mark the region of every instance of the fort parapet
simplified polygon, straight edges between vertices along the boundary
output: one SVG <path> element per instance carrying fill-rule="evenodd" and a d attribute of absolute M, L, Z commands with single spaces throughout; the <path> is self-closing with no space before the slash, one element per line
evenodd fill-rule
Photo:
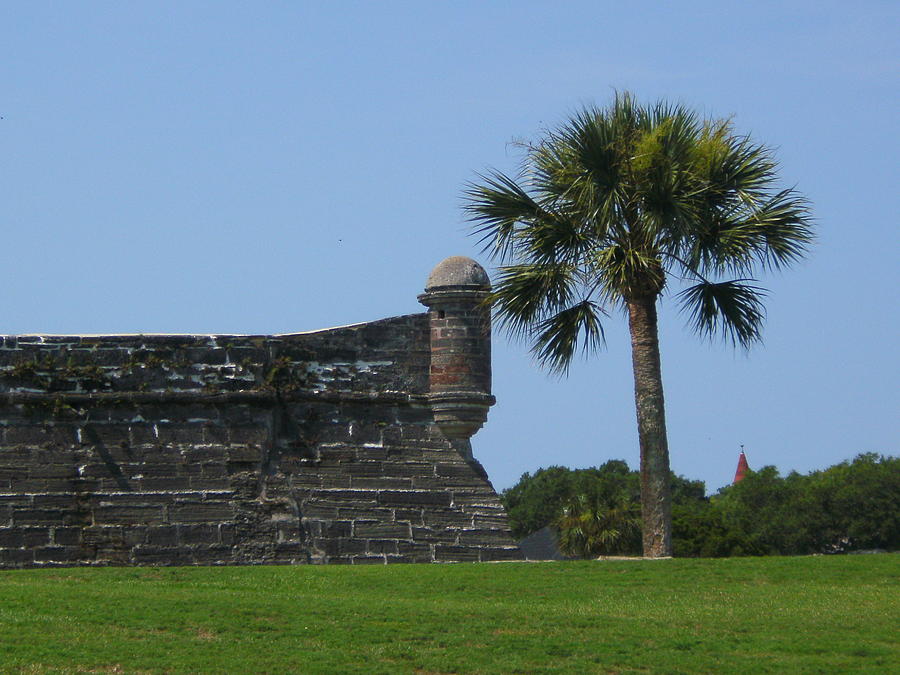
<path fill-rule="evenodd" d="M 453 257 L 436 266 L 420 298 L 429 312 L 314 332 L 272 336 L 220 335 L 0 336 L 0 566 L 79 565 L 446 562 L 520 559 L 522 555 L 510 536 L 506 515 L 480 464 L 473 457 L 469 439 L 484 422 L 490 404 L 490 320 L 483 301 L 490 287 L 484 270 L 469 258 Z"/>

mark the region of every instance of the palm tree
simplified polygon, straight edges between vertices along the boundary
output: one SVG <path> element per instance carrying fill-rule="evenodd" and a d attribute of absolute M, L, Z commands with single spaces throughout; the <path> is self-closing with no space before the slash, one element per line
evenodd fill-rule
<path fill-rule="evenodd" d="M 522 172 L 516 179 L 494 170 L 468 186 L 464 194 L 466 215 L 500 269 L 491 298 L 499 324 L 513 336 L 528 339 L 539 362 L 560 373 L 566 372 L 580 345 L 587 352 L 604 345 L 602 319 L 613 310 L 623 310 L 629 321 L 640 448 L 643 548 L 645 557 L 671 556 L 671 518 L 670 477 L 657 325 L 657 302 L 673 279 L 687 286 L 676 295 L 694 330 L 706 338 L 720 336 L 744 347 L 758 341 L 764 317 L 763 290 L 752 277 L 756 269 L 782 268 L 802 257 L 813 238 L 807 201 L 792 189 L 777 189 L 777 164 L 770 149 L 734 131 L 730 120 L 701 119 L 687 108 L 662 102 L 642 107 L 627 93 L 617 95 L 608 109 L 585 108 L 534 143 L 526 144 Z"/>
<path fill-rule="evenodd" d="M 638 505 L 623 495 L 608 502 L 597 499 L 591 502 L 586 495 L 577 495 L 566 503 L 554 523 L 559 533 L 559 546 L 561 551 L 568 555 L 584 557 L 594 557 L 599 555 L 632 552 L 628 541 L 639 531 Z"/>

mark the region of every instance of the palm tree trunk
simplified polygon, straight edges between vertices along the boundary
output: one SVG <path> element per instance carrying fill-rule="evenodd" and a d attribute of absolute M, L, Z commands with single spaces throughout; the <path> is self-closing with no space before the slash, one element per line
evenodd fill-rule
<path fill-rule="evenodd" d="M 635 393 L 640 449 L 641 500 L 643 528 L 643 555 L 652 558 L 672 555 L 671 532 L 671 497 L 670 474 L 661 373 L 656 306 L 656 295 L 628 298 L 627 304 L 631 338 Z"/>

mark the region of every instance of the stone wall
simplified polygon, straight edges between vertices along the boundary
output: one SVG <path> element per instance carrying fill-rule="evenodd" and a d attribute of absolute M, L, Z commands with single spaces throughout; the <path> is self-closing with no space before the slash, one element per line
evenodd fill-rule
<path fill-rule="evenodd" d="M 519 559 L 522 555 L 510 537 L 506 516 L 459 423 L 436 421 L 432 394 L 432 347 L 453 350 L 430 314 L 418 314 L 323 331 L 277 336 L 12 336 L 0 338 L 0 566 L 99 564 L 186 564 L 447 562 Z M 470 392 L 464 417 L 491 402 L 489 391 Z M 482 351 L 474 342 L 459 349 Z M 472 338 L 456 327 L 457 338 Z"/>

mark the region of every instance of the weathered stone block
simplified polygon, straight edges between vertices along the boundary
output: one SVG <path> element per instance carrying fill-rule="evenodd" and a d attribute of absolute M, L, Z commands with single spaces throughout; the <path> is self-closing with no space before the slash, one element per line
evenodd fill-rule
<path fill-rule="evenodd" d="M 183 499 L 194 499 L 201 500 L 204 495 L 200 492 L 184 492 L 176 494 L 168 492 L 156 492 L 124 491 L 122 492 L 98 492 L 93 495 L 94 501 L 97 505 L 107 506 L 120 504 L 125 505 L 156 505 L 171 504 L 175 502 L 176 498 Z"/>
<path fill-rule="evenodd" d="M 43 464 L 31 467 L 29 473 L 30 478 L 46 479 L 73 478 L 76 476 L 76 469 L 70 462 L 69 464 Z"/>
<path fill-rule="evenodd" d="M 349 487 L 363 489 L 384 489 L 407 490 L 414 487 L 412 479 L 408 478 L 380 477 L 370 477 L 368 478 L 351 478 L 349 482 Z"/>
<path fill-rule="evenodd" d="M 352 461 L 342 464 L 337 468 L 342 472 L 348 474 L 352 477 L 361 478 L 378 478 L 383 477 L 384 473 L 383 463 L 376 461 Z"/>
<path fill-rule="evenodd" d="M 459 530 L 450 528 L 412 527 L 412 540 L 420 542 L 452 544 L 457 544 Z"/>
<path fill-rule="evenodd" d="M 413 525 L 424 525 L 422 509 L 416 508 L 396 508 L 393 512 L 393 519 L 400 522 L 407 522 Z"/>
<path fill-rule="evenodd" d="M 459 531 L 459 542 L 461 545 L 484 546 L 502 546 L 509 543 L 510 537 L 509 533 L 505 530 L 491 529 L 472 529 Z"/>
<path fill-rule="evenodd" d="M 432 546 L 427 543 L 398 541 L 398 553 L 407 558 L 406 562 L 415 562 L 420 563 L 433 562 L 434 558 L 433 550 Z"/>
<path fill-rule="evenodd" d="M 264 427 L 255 425 L 249 425 L 245 426 L 231 426 L 229 429 L 229 443 L 234 446 L 259 445 L 265 443 L 269 435 L 268 429 Z"/>
<path fill-rule="evenodd" d="M 453 498 L 449 492 L 441 492 L 426 490 L 385 490 L 378 493 L 378 501 L 380 504 L 396 506 L 415 505 L 442 506 L 449 507 Z"/>
<path fill-rule="evenodd" d="M 235 526 L 230 523 L 221 523 L 219 526 L 220 541 L 225 545 L 232 546 L 235 542 Z"/>
<path fill-rule="evenodd" d="M 356 457 L 360 460 L 372 460 L 376 461 L 381 460 L 387 460 L 390 456 L 389 449 L 382 446 L 374 445 L 365 445 L 357 448 L 356 453 Z"/>
<path fill-rule="evenodd" d="M 367 550 L 369 554 L 398 554 L 398 541 L 389 539 L 371 539 L 367 541 Z"/>
<path fill-rule="evenodd" d="M 190 550 L 185 549 L 173 548 L 145 545 L 136 547 L 132 550 L 131 559 L 138 564 L 165 565 L 178 565 L 191 564 L 193 560 Z"/>
<path fill-rule="evenodd" d="M 348 475 L 336 472 L 328 472 L 320 474 L 321 487 L 326 488 L 342 489 L 344 488 L 351 489 L 354 487 L 352 478 Z"/>
<path fill-rule="evenodd" d="M 85 527 L 82 532 L 82 546 L 85 548 L 116 548 L 124 546 L 124 529 L 120 526 L 107 526 L 93 526 Z"/>
<path fill-rule="evenodd" d="M 123 541 L 126 546 L 130 548 L 140 544 L 146 543 L 147 533 L 151 527 L 148 526 L 131 526 L 127 528 L 123 528 Z"/>
<path fill-rule="evenodd" d="M 389 477 L 393 477 L 412 478 L 425 476 L 430 477 L 434 477 L 435 473 L 434 463 L 416 461 L 415 457 L 405 455 L 402 457 L 393 457 L 390 462 L 383 463 L 384 472 L 384 476 Z"/>
<path fill-rule="evenodd" d="M 216 544 L 220 542 L 218 524 L 201 524 L 197 525 L 177 525 L 177 537 L 179 544 L 185 545 L 200 544 Z"/>
<path fill-rule="evenodd" d="M 436 529 L 472 527 L 472 517 L 464 513 L 456 511 L 430 510 L 423 510 L 423 521 L 426 526 Z"/>
<path fill-rule="evenodd" d="M 317 500 L 307 500 L 301 507 L 301 512 L 305 518 L 311 518 L 336 519 L 339 515 L 338 505 L 330 501 L 324 502 Z"/>
<path fill-rule="evenodd" d="M 216 563 L 223 564 L 231 561 L 232 555 L 232 551 L 231 547 L 220 545 L 201 545 L 190 548 L 190 555 L 193 563 L 207 564 Z"/>
<path fill-rule="evenodd" d="M 213 489 L 217 490 L 226 489 L 231 485 L 228 477 L 214 478 L 196 477 L 192 477 L 188 480 L 187 487 L 194 490 L 204 490 Z"/>
<path fill-rule="evenodd" d="M 0 564 L 14 567 L 29 564 L 34 562 L 34 549 L 0 549 Z"/>
<path fill-rule="evenodd" d="M 339 540 L 337 550 L 339 555 L 358 555 L 366 553 L 368 549 L 366 540 L 360 539 L 351 539 L 347 538 Z"/>
<path fill-rule="evenodd" d="M 462 512 L 471 515 L 473 519 L 477 517 L 499 517 L 503 519 L 503 522 L 507 522 L 505 512 L 499 501 L 491 503 L 484 503 L 472 505 L 463 505 Z"/>
<path fill-rule="evenodd" d="M 0 495 L 0 508 L 6 507 L 10 507 L 18 509 L 31 507 L 33 504 L 33 496 L 26 494 L 12 494 L 8 495 Z"/>
<path fill-rule="evenodd" d="M 24 541 L 23 545 L 28 548 L 33 548 L 50 545 L 52 538 L 52 530 L 48 527 L 22 527 L 21 531 L 24 537 Z"/>
<path fill-rule="evenodd" d="M 394 509 L 383 507 L 367 506 L 357 507 L 350 505 L 338 507 L 339 518 L 343 520 L 361 520 L 371 522 L 390 522 L 394 520 Z"/>
<path fill-rule="evenodd" d="M 324 557 L 328 558 L 327 562 L 333 562 L 333 559 L 341 555 L 340 548 L 346 540 L 315 537 L 311 539 L 311 552 L 314 558 L 320 558 Z"/>
<path fill-rule="evenodd" d="M 352 528 L 352 521 L 346 520 L 335 520 L 333 521 L 321 521 L 320 535 L 331 538 L 339 538 L 351 536 Z"/>
<path fill-rule="evenodd" d="M 411 539 L 412 535 L 410 525 L 399 522 L 372 522 L 358 521 L 354 523 L 353 532 L 353 536 L 358 538 L 407 539 Z"/>
<path fill-rule="evenodd" d="M 59 546 L 77 546 L 81 543 L 82 528 L 76 527 L 54 527 L 52 533 L 52 542 Z"/>
<path fill-rule="evenodd" d="M 138 476 L 145 480 L 150 479 L 167 479 L 175 477 L 178 472 L 178 464 L 174 462 L 172 463 L 152 462 L 148 461 L 143 463 L 125 464 L 119 465 L 119 471 L 130 478 L 134 479 Z"/>
<path fill-rule="evenodd" d="M 317 496 L 323 500 L 328 500 L 338 504 L 342 503 L 346 504 L 351 503 L 374 503 L 379 500 L 379 495 L 378 491 L 369 489 L 322 489 L 317 491 Z"/>
<path fill-rule="evenodd" d="M 190 503 L 177 504 L 169 508 L 169 522 L 176 523 L 220 522 L 230 520 L 234 515 L 234 507 L 227 503 L 221 503 L 189 502 Z"/>
<path fill-rule="evenodd" d="M 34 548 L 34 560 L 37 562 L 45 562 L 68 563 L 78 560 L 82 557 L 82 552 L 78 547 L 54 546 L 38 548 Z"/>
<path fill-rule="evenodd" d="M 508 531 L 509 527 L 508 520 L 505 514 L 501 512 L 495 515 L 479 515 L 477 514 L 473 516 L 473 527 L 481 529 L 498 529 Z"/>
<path fill-rule="evenodd" d="M 444 489 L 461 487 L 463 488 L 476 487 L 484 483 L 477 475 L 471 474 L 467 476 L 442 477 L 430 476 L 418 476 L 411 479 L 412 487 L 418 489 Z"/>
<path fill-rule="evenodd" d="M 0 465 L 0 480 L 8 481 L 22 477 L 27 470 L 21 467 L 7 466 Z"/>
<path fill-rule="evenodd" d="M 233 445 L 228 446 L 226 454 L 227 460 L 231 462 L 251 462 L 255 463 L 261 461 L 262 455 L 262 450 L 260 446 L 256 444 L 244 445 Z"/>
<path fill-rule="evenodd" d="M 455 503 L 465 508 L 476 507 L 498 508 L 502 510 L 499 500 L 493 493 L 493 491 L 486 491 L 482 489 L 461 488 L 459 489 L 453 489 L 453 499 Z"/>
<path fill-rule="evenodd" d="M 443 544 L 435 544 L 434 559 L 438 562 L 476 562 L 480 561 L 480 549 L 476 547 L 447 545 Z"/>
<path fill-rule="evenodd" d="M 13 523 L 17 525 L 36 525 L 49 526 L 65 524 L 71 520 L 70 516 L 70 512 L 58 509 L 40 509 L 22 508 L 13 510 L 12 515 Z"/>
<path fill-rule="evenodd" d="M 153 478 L 149 477 L 141 479 L 139 483 L 141 491 L 180 491 L 198 487 L 187 477 L 174 477 L 157 477 Z M 218 481 L 218 487 L 227 487 L 228 481 Z"/>
<path fill-rule="evenodd" d="M 164 547 L 171 547 L 177 545 L 178 541 L 176 526 L 164 525 L 166 526 L 148 527 L 146 535 L 146 543 L 153 546 Z"/>
<path fill-rule="evenodd" d="M 47 441 L 48 437 L 48 432 L 46 428 L 35 426 L 9 426 L 5 428 L 4 439 L 4 444 L 11 446 L 35 446 L 40 445 Z M 18 455 L 23 459 L 30 459 L 30 453 L 19 450 Z M 1 456 L 5 458 L 13 453 L 5 449 Z M 22 453 L 27 456 L 22 457 Z"/>
<path fill-rule="evenodd" d="M 5 548 L 19 548 L 24 546 L 25 539 L 24 534 L 21 528 L 0 527 L 0 549 Z"/>
<path fill-rule="evenodd" d="M 123 505 L 98 506 L 93 511 L 94 523 L 99 525 L 108 524 L 160 524 L 165 521 L 162 507 L 153 505 Z"/>
<path fill-rule="evenodd" d="M 207 462 L 200 465 L 199 466 L 201 476 L 208 479 L 219 478 L 227 478 L 228 474 L 227 469 L 224 463 L 219 463 Z M 198 466 L 193 464 L 189 464 L 188 467 L 193 467 Z"/>
<path fill-rule="evenodd" d="M 256 472 L 259 468 L 259 462 L 228 462 L 226 466 L 229 476 L 232 476 L 236 474 L 246 473 L 251 474 Z"/>
<path fill-rule="evenodd" d="M 306 562 L 308 555 L 307 547 L 301 542 L 283 542 L 276 545 L 274 552 L 277 559 L 282 560 L 289 560 L 292 562 Z"/>

